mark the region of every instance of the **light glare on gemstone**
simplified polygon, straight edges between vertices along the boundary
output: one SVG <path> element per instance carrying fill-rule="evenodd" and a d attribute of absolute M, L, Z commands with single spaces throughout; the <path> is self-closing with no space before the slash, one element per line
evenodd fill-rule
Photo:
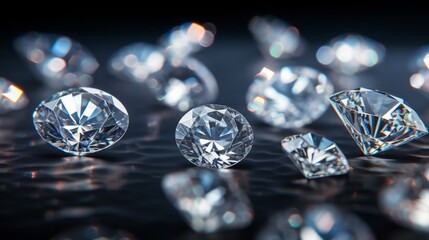
<path fill-rule="evenodd" d="M 13 83 L 6 79 L 0 77 L 0 114 L 2 114 L 10 111 L 17 110 L 24 108 L 29 103 L 28 99 L 24 93 L 25 92 Z"/>

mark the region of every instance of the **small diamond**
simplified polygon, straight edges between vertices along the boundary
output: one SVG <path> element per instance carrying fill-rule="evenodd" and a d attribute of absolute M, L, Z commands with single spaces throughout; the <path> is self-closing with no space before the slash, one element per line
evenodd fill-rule
<path fill-rule="evenodd" d="M 24 91 L 14 84 L 6 79 L 0 77 L 0 114 L 2 114 L 10 111 L 17 110 L 24 108 L 28 103 L 28 99 L 24 93 Z"/>
<path fill-rule="evenodd" d="M 152 45 L 144 43 L 135 43 L 121 48 L 118 52 L 114 54 L 109 63 L 109 67 L 111 72 L 118 77 L 124 80 L 128 81 L 137 82 L 141 83 L 146 81 L 151 74 L 161 70 L 164 65 L 165 59 L 164 53 L 162 49 Z"/>
<path fill-rule="evenodd" d="M 390 217 L 402 224 L 421 231 L 429 232 L 429 200 L 428 196 L 429 188 L 429 165 L 426 164 L 417 168 L 411 176 L 403 176 L 396 179 L 393 184 L 385 188 L 380 195 L 380 206 Z"/>
<path fill-rule="evenodd" d="M 424 69 L 414 74 L 410 77 L 410 85 L 414 88 L 418 90 L 426 96 L 429 97 L 429 69 Z"/>
<path fill-rule="evenodd" d="M 283 67 L 280 71 L 274 72 L 264 67 L 249 88 L 246 98 L 248 110 L 265 122 L 271 125 L 283 128 L 294 128 L 301 127 L 312 122 L 317 119 L 325 112 L 329 105 L 329 97 L 333 92 L 333 85 L 325 75 L 311 68 L 305 67 Z"/>
<path fill-rule="evenodd" d="M 172 60 L 167 61 L 162 70 L 152 75 L 147 82 L 147 84 L 152 93 L 160 102 L 169 107 L 182 111 L 186 111 L 193 107 L 212 102 L 217 98 L 218 92 L 218 86 L 214 77 L 207 67 L 197 60 L 192 58 L 185 58 L 179 61 Z"/>
<path fill-rule="evenodd" d="M 349 132 L 361 149 L 366 155 L 372 155 L 406 143 L 410 141 L 426 135 L 428 131 L 426 127 L 415 111 L 406 104 L 403 99 L 394 96 L 383 92 L 362 88 L 346 91 L 337 93 L 331 96 L 330 100 L 333 107 Z"/>
<path fill-rule="evenodd" d="M 234 173 L 227 171 L 217 171 L 198 169 L 190 169 L 183 171 L 169 174 L 163 178 L 162 185 L 164 191 L 168 198 L 172 203 L 180 212 L 189 225 L 197 232 L 211 233 L 226 229 L 236 229 L 243 228 L 249 225 L 253 218 L 253 210 L 250 201 L 242 188 L 235 179 Z"/>
<path fill-rule="evenodd" d="M 301 134 L 288 137 L 281 141 L 282 147 L 294 164 L 302 173 L 307 179 L 346 174 L 349 170 L 349 165 L 345 156 L 335 143 L 321 136 L 312 133 L 308 133 L 303 135 Z"/>
<path fill-rule="evenodd" d="M 358 35 L 349 34 L 337 37 L 331 40 L 328 45 L 320 47 L 316 55 L 317 58 L 320 63 L 329 67 L 335 71 L 351 75 L 367 69 L 376 65 L 382 61 L 384 57 L 385 50 L 383 45 L 368 38 Z"/>
<path fill-rule="evenodd" d="M 222 105 L 212 104 L 208 104 L 193 109 L 186 113 L 178 123 L 175 136 L 178 147 L 181 152 L 189 161 L 198 166 L 218 169 L 230 167 L 236 164 L 243 159 L 250 152 L 253 142 L 253 131 L 250 125 L 243 115 L 231 108 Z"/>
<path fill-rule="evenodd" d="M 249 28 L 254 37 L 258 43 L 262 53 L 273 58 L 278 59 L 282 59 L 297 56 L 301 54 L 303 49 L 303 46 L 298 29 L 294 27 L 279 19 L 271 17 L 263 17 L 255 16 L 249 24 Z"/>
<path fill-rule="evenodd" d="M 48 100 L 43 102 L 38 106 L 33 114 L 33 120 L 35 128 L 41 137 L 50 144 L 59 149 L 70 154 L 79 155 L 96 152 L 105 149 L 120 140 L 127 130 L 129 123 L 129 119 L 128 114 L 124 106 L 116 98 L 109 94 L 100 90 L 92 88 L 82 87 L 59 92 L 55 94 Z"/>
<path fill-rule="evenodd" d="M 93 80 L 91 75 L 96 71 L 99 65 L 94 56 L 85 48 L 75 41 L 65 36 L 53 34 L 46 34 L 31 32 L 16 39 L 15 46 L 18 52 L 25 58 L 40 80 L 44 81 L 48 85 L 55 88 L 75 86 L 87 86 L 91 84 Z"/>

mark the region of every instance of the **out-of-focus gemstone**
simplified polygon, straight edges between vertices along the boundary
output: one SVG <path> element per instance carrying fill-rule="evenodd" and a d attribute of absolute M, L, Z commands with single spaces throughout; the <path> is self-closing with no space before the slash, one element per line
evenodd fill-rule
<path fill-rule="evenodd" d="M 34 71 L 38 78 L 50 86 L 56 88 L 75 86 L 87 86 L 91 85 L 93 80 L 92 75 L 97 69 L 100 66 L 94 56 L 82 45 L 66 36 L 54 34 L 48 34 L 31 32 L 18 37 L 15 42 L 15 46 L 17 50 L 27 61 L 32 70 Z"/>
<path fill-rule="evenodd" d="M 24 108 L 29 103 L 28 99 L 24 93 L 24 91 L 13 83 L 6 79 L 0 77 L 0 114 L 2 114 L 10 111 L 17 110 Z"/>
<path fill-rule="evenodd" d="M 429 69 L 423 69 L 418 72 L 414 74 L 410 77 L 410 85 L 414 88 L 418 90 L 426 96 L 429 97 Z"/>
<path fill-rule="evenodd" d="M 333 39 L 326 45 L 319 48 L 316 55 L 318 61 L 322 64 L 327 66 L 335 71 L 351 75 L 367 69 L 376 65 L 382 61 L 385 53 L 385 49 L 383 45 L 375 41 L 360 35 L 350 34 L 339 36 Z"/>

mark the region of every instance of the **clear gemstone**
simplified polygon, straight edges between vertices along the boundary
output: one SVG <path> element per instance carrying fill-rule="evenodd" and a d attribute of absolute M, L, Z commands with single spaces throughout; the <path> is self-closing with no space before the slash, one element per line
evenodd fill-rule
<path fill-rule="evenodd" d="M 93 225 L 87 225 L 69 229 L 62 232 L 54 236 L 51 240 L 137 240 L 137 238 L 131 234 L 124 230 L 115 228 L 111 228 L 103 225 L 95 224 Z"/>
<path fill-rule="evenodd" d="M 200 169 L 189 169 L 183 171 L 169 174 L 163 178 L 162 184 L 165 194 L 172 203 L 180 212 L 188 224 L 197 232 L 212 233 L 220 230 L 244 228 L 250 224 L 253 218 L 253 210 L 250 201 L 245 192 L 231 171 L 216 171 Z"/>
<path fill-rule="evenodd" d="M 414 74 L 410 77 L 410 85 L 414 88 L 418 90 L 424 94 L 425 96 L 429 97 L 429 69 L 424 69 Z M 429 64 L 429 59 L 428 62 Z"/>
<path fill-rule="evenodd" d="M 337 93 L 331 96 L 330 100 L 333 107 L 349 132 L 365 155 L 370 155 L 375 154 L 406 143 L 417 138 L 424 136 L 428 132 L 426 127 L 415 111 L 406 104 L 403 99 L 394 96 L 383 92 L 362 88 L 346 91 Z"/>
<path fill-rule="evenodd" d="M 263 68 L 249 88 L 246 98 L 248 110 L 265 122 L 271 125 L 283 128 L 294 128 L 301 127 L 312 122 L 317 119 L 325 112 L 329 105 L 329 97 L 333 92 L 333 85 L 325 75 L 311 68 L 305 67 L 283 67 L 280 71 L 274 72 L 267 68 Z"/>
<path fill-rule="evenodd" d="M 13 83 L 6 79 L 0 77 L 0 114 L 2 114 L 10 111 L 17 110 L 24 108 L 28 103 L 28 99 L 24 93 L 25 92 Z"/>
<path fill-rule="evenodd" d="M 339 36 L 333 39 L 326 45 L 319 48 L 316 55 L 317 58 L 320 63 L 327 66 L 332 69 L 332 70 L 351 75 L 374 66 L 381 62 L 384 58 L 385 50 L 383 45 L 375 41 L 360 35 L 348 34 Z"/>
<path fill-rule="evenodd" d="M 185 58 L 178 61 L 169 58 L 162 70 L 152 75 L 147 82 L 147 84 L 153 95 L 162 103 L 169 107 L 182 111 L 186 111 L 193 107 L 212 102 L 217 98 L 218 92 L 218 86 L 214 77 L 207 67 L 197 60 L 192 58 Z"/>
<path fill-rule="evenodd" d="M 262 53 L 273 58 L 278 59 L 282 59 L 300 55 L 303 49 L 303 45 L 298 29 L 279 19 L 272 17 L 262 17 L 256 16 L 251 20 L 249 24 L 249 28 L 254 37 L 258 43 Z"/>
<path fill-rule="evenodd" d="M 49 99 L 43 102 L 38 106 L 33 114 L 33 120 L 36 130 L 43 139 L 55 147 L 63 151 L 71 154 L 80 155 L 99 151 L 108 147 L 120 140 L 127 130 L 129 123 L 129 119 L 128 114 L 125 108 L 119 100 L 107 93 L 97 89 L 82 87 L 59 92 L 55 94 Z"/>
<path fill-rule="evenodd" d="M 143 43 L 135 43 L 121 48 L 118 52 L 114 54 L 109 63 L 109 67 L 111 72 L 118 77 L 122 79 L 127 81 L 138 82 L 145 82 L 151 74 L 161 70 L 164 65 L 165 59 L 164 53 L 162 49 L 158 47 L 149 44 Z"/>
<path fill-rule="evenodd" d="M 27 61 L 36 74 L 38 78 L 50 86 L 55 88 L 75 86 L 88 86 L 92 83 L 93 79 L 91 75 L 96 71 L 99 65 L 94 56 L 85 48 L 77 42 L 68 37 L 54 34 L 46 34 L 31 32 L 16 39 L 15 46 L 17 50 Z"/>
<path fill-rule="evenodd" d="M 303 135 L 301 134 L 288 137 L 282 140 L 282 148 L 295 165 L 307 179 L 340 175 L 348 173 L 349 169 L 348 161 L 342 152 L 335 143 L 321 136 L 312 133 L 308 133 Z"/>
<path fill-rule="evenodd" d="M 208 104 L 193 109 L 186 113 L 178 123 L 175 136 L 178 147 L 181 152 L 189 161 L 198 166 L 218 169 L 225 168 L 232 166 L 244 159 L 251 149 L 253 142 L 253 131 L 250 125 L 243 115 L 231 108 L 226 106 L 213 104 Z"/>
<path fill-rule="evenodd" d="M 429 232 L 429 166 L 427 163 L 426 165 L 420 166 L 415 170 L 411 176 L 402 176 L 395 179 L 394 183 L 385 188 L 380 195 L 380 206 L 390 217 L 404 225 L 421 231 Z"/>

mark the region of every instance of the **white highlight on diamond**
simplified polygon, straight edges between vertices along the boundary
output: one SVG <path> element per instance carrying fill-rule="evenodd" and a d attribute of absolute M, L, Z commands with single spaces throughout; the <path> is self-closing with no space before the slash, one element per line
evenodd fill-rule
<path fill-rule="evenodd" d="M 24 108 L 29 103 L 28 99 L 24 93 L 22 89 L 21 89 L 13 83 L 6 79 L 0 77 L 0 114 L 2 114 L 10 111 L 17 110 Z"/>
<path fill-rule="evenodd" d="M 348 173 L 349 169 L 348 161 L 342 152 L 335 143 L 321 136 L 311 133 L 295 135 L 283 139 L 281 143 L 282 148 L 295 165 L 307 179 L 340 175 Z"/>
<path fill-rule="evenodd" d="M 253 131 L 247 120 L 238 112 L 230 107 L 214 104 L 208 104 L 193 109 L 186 113 L 179 122 L 176 129 L 176 143 L 180 151 L 189 161 L 198 166 L 219 169 L 231 167 L 244 159 L 251 149 L 253 142 Z"/>
<path fill-rule="evenodd" d="M 113 96 L 103 91 L 97 89 L 81 87 L 67 90 L 56 93 L 49 99 L 41 103 L 36 109 L 33 114 L 33 122 L 36 129 L 40 136 L 51 145 L 65 152 L 76 155 L 82 155 L 99 151 L 111 146 L 121 139 L 127 130 L 129 123 L 129 119 L 128 114 L 124 106 Z"/>
<path fill-rule="evenodd" d="M 249 88 L 246 97 L 248 110 L 253 113 L 259 118 L 270 125 L 283 128 L 292 128 L 301 127 L 312 122 L 317 119 L 325 112 L 329 105 L 329 97 L 333 92 L 333 85 L 325 75 L 312 68 L 304 67 L 283 67 L 278 71 L 274 72 L 265 67 L 257 76 Z"/>
<path fill-rule="evenodd" d="M 250 201 L 247 196 L 242 187 L 236 179 L 237 175 L 230 171 L 215 171 L 203 169 L 190 169 L 182 171 L 168 174 L 163 178 L 162 185 L 164 192 L 173 205 L 177 208 L 186 221 L 194 231 L 205 233 L 212 233 L 222 230 L 243 228 L 249 225 L 253 218 L 253 210 Z"/>
<path fill-rule="evenodd" d="M 387 150 L 423 136 L 427 134 L 428 130 L 416 112 L 406 104 L 403 99 L 394 96 L 383 92 L 362 88 L 340 92 L 335 94 L 330 97 L 331 104 L 347 129 L 365 155 L 372 155 Z"/>

